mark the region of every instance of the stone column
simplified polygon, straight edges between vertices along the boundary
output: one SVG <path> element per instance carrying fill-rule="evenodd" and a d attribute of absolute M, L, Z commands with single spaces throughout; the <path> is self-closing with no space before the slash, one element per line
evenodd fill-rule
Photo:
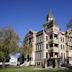
<path fill-rule="evenodd" d="M 53 59 L 55 57 L 55 53 L 53 51 Z"/>
<path fill-rule="evenodd" d="M 47 59 L 45 62 L 45 68 L 47 68 Z"/>
<path fill-rule="evenodd" d="M 56 58 L 55 61 L 55 68 L 58 68 L 58 62 Z"/>

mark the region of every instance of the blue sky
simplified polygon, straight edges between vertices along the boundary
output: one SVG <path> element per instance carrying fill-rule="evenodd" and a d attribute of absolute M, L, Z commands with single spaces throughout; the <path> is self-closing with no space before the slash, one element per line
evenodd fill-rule
<path fill-rule="evenodd" d="M 0 28 L 9 27 L 13 28 L 19 35 L 21 39 L 22 40 L 27 32 L 28 32 L 29 29 L 34 29 L 32 30 L 38 31 L 42 29 L 42 25 L 45 23 L 46 17 L 48 13 L 49 10 L 52 9 L 54 15 L 56 19 L 56 20 L 61 28 L 62 31 L 65 31 L 66 29 L 66 25 L 71 18 L 72 16 L 72 0 L 0 0 Z"/>

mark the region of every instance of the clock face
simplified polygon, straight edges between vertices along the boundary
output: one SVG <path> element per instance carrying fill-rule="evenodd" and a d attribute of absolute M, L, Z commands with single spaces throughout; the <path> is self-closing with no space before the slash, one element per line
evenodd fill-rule
<path fill-rule="evenodd" d="M 52 18 L 48 18 L 48 20 L 55 20 Z"/>

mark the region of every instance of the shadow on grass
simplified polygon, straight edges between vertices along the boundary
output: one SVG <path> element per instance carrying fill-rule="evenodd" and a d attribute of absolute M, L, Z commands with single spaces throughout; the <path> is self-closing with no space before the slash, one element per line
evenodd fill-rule
<path fill-rule="evenodd" d="M 5 69 L 0 68 L 0 72 L 72 72 L 72 69 L 62 69 L 64 70 L 60 69 L 41 69 L 43 70 L 39 69 L 41 70 L 35 70 L 37 69 L 34 70 L 35 67 L 31 66 L 29 67 L 13 67 L 3 68 Z"/>

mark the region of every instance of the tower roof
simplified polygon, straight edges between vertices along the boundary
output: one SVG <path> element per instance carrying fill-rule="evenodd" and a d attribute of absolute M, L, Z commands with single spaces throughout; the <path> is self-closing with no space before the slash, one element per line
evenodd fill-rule
<path fill-rule="evenodd" d="M 47 21 L 51 21 L 56 19 L 55 18 L 52 12 L 52 10 L 50 10 L 47 17 Z"/>
<path fill-rule="evenodd" d="M 71 18 L 67 25 L 67 29 L 72 29 L 72 18 Z"/>

